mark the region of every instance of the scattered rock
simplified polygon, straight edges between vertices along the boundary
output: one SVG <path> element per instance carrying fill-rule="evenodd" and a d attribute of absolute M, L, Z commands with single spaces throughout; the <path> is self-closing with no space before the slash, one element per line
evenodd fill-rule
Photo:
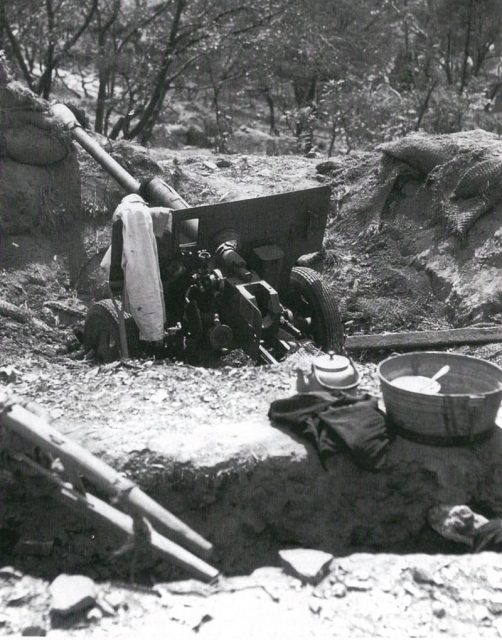
<path fill-rule="evenodd" d="M 103 613 L 101 609 L 97 607 L 94 607 L 88 611 L 86 615 L 86 619 L 91 622 L 97 622 L 101 620 L 103 616 Z"/>
<path fill-rule="evenodd" d="M 216 170 L 219 167 L 214 162 L 208 161 L 204 161 L 203 164 L 204 166 L 212 171 Z"/>
<path fill-rule="evenodd" d="M 193 631 L 198 632 L 199 632 L 203 624 L 205 624 L 213 619 L 213 618 L 210 614 L 206 613 L 201 616 L 199 620 L 195 622 L 192 626 Z"/>
<path fill-rule="evenodd" d="M 428 570 L 420 567 L 414 567 L 412 570 L 412 576 L 415 582 L 422 584 L 436 584 L 435 578 L 433 576 Z"/>
<path fill-rule="evenodd" d="M 360 580 L 362 579 L 348 577 L 345 581 L 345 585 L 348 590 L 357 591 L 367 591 L 371 589 L 373 585 L 371 581 L 367 580 Z"/>
<path fill-rule="evenodd" d="M 297 262 L 299 266 L 311 266 L 323 259 L 324 251 L 317 251 L 312 253 L 306 254 L 300 257 Z"/>
<path fill-rule="evenodd" d="M 445 617 L 446 615 L 446 611 L 444 607 L 438 602 L 436 601 L 432 603 L 432 612 L 435 617 L 440 618 L 440 619 Z"/>
<path fill-rule="evenodd" d="M 338 583 L 333 586 L 332 590 L 332 594 L 336 597 L 338 598 L 342 598 L 346 596 L 347 594 L 347 587 L 342 583 Z"/>
<path fill-rule="evenodd" d="M 419 588 L 416 587 L 413 583 L 409 581 L 405 581 L 402 586 L 405 591 L 409 594 L 415 598 L 419 599 L 423 595 Z"/>
<path fill-rule="evenodd" d="M 0 569 L 0 578 L 10 578 L 21 579 L 23 576 L 23 572 L 19 571 L 13 567 L 9 566 L 5 566 L 1 568 Z"/>
<path fill-rule="evenodd" d="M 394 588 L 395 581 L 392 579 L 388 576 L 383 576 L 379 584 L 381 590 L 388 593 L 389 592 Z"/>
<path fill-rule="evenodd" d="M 16 584 L 16 585 L 8 595 L 6 598 L 6 601 L 9 606 L 20 606 L 28 602 L 33 596 L 33 592 L 31 586 L 22 582 Z"/>
<path fill-rule="evenodd" d="M 491 620 L 491 615 L 488 609 L 485 605 L 479 604 L 474 607 L 473 614 L 474 619 L 478 624 L 486 621 Z"/>
<path fill-rule="evenodd" d="M 441 620 L 438 626 L 438 628 L 440 632 L 444 633 L 448 632 L 449 628 L 449 625 L 447 620 Z"/>
<path fill-rule="evenodd" d="M 43 637 L 47 635 L 47 630 L 39 625 L 31 625 L 24 628 L 21 635 L 24 636 L 39 637 Z"/>
<path fill-rule="evenodd" d="M 320 603 L 313 601 L 312 600 L 309 604 L 309 608 L 312 613 L 316 615 L 319 615 L 322 609 L 322 607 Z"/>
<path fill-rule="evenodd" d="M 228 168 L 232 166 L 232 162 L 230 160 L 223 158 L 221 158 L 216 161 L 216 163 L 217 167 L 222 168 Z"/>
<path fill-rule="evenodd" d="M 494 568 L 488 567 L 486 571 L 486 581 L 488 585 L 494 589 L 498 590 L 502 589 L 502 573 Z"/>
<path fill-rule="evenodd" d="M 75 575 L 61 574 L 50 584 L 50 590 L 52 598 L 51 610 L 62 616 L 66 616 L 87 609 L 95 604 L 97 593 L 97 589 L 95 583 L 90 578 L 80 575 Z"/>
<path fill-rule="evenodd" d="M 284 568 L 287 572 L 305 582 L 312 584 L 317 584 L 328 572 L 330 563 L 333 559 L 332 555 L 319 550 L 303 549 L 293 549 L 291 550 L 283 550 L 279 551 L 279 557 Z"/>
<path fill-rule="evenodd" d="M 26 281 L 32 284 L 40 285 L 41 286 L 45 286 L 47 283 L 47 279 L 42 274 L 38 273 L 28 273 L 26 276 Z"/>
<path fill-rule="evenodd" d="M 478 602 L 488 602 L 492 601 L 492 595 L 490 591 L 486 589 L 475 589 L 472 594 L 472 597 L 473 601 Z"/>
<path fill-rule="evenodd" d="M 113 591 L 107 594 L 104 598 L 109 605 L 115 610 L 119 608 L 125 601 L 125 597 L 123 593 L 117 591 Z"/>
<path fill-rule="evenodd" d="M 15 382 L 18 377 L 20 372 L 16 370 L 13 366 L 0 367 L 0 382 L 7 384 L 10 383 Z"/>
<path fill-rule="evenodd" d="M 318 163 L 316 167 L 317 172 L 324 175 L 328 174 L 333 171 L 337 169 L 341 169 L 342 167 L 340 161 L 331 159 L 326 161 Z"/>
<path fill-rule="evenodd" d="M 111 605 L 103 594 L 99 594 L 97 599 L 96 604 L 104 615 L 110 617 L 114 617 L 116 614 L 115 608 Z"/>

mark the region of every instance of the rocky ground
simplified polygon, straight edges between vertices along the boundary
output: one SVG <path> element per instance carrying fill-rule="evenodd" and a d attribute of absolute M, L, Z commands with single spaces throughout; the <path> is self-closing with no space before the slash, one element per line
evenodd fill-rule
<path fill-rule="evenodd" d="M 149 559 L 132 582 L 129 562 L 111 560 L 110 553 L 119 541 L 59 509 L 49 496 L 5 473 L 0 481 L 0 588 L 5 605 L 0 615 L 0 633 L 46 633 L 53 636 L 97 633 L 114 637 L 172 633 L 175 638 L 194 635 L 210 637 L 303 637 L 472 635 L 496 637 L 501 629 L 502 560 L 496 555 L 409 555 L 413 550 L 459 554 L 467 549 L 442 543 L 427 527 L 424 513 L 439 497 L 457 502 L 476 500 L 498 506 L 499 447 L 452 451 L 447 466 L 443 450 L 401 442 L 393 448 L 389 470 L 381 474 L 362 473 L 344 456 L 326 474 L 312 449 L 269 425 L 266 415 L 270 402 L 293 392 L 296 366 L 308 367 L 308 354 L 302 352 L 280 366 L 257 368 L 237 356 L 203 369 L 176 362 L 145 359 L 128 368 L 73 359 L 81 318 L 92 298 L 93 287 L 77 290 L 70 286 L 65 255 L 57 238 L 45 234 L 18 232 L 3 238 L 0 297 L 30 312 L 39 323 L 0 318 L 0 385 L 46 408 L 55 426 L 138 481 L 148 491 L 216 543 L 218 563 L 231 578 L 209 591 L 200 584 L 171 582 L 179 576 L 166 564 Z M 497 309 L 483 302 L 455 313 L 458 294 L 452 295 L 452 260 L 446 261 L 439 277 L 431 266 L 436 254 L 454 252 L 454 241 L 441 250 L 441 228 L 406 206 L 421 192 L 419 183 L 411 181 L 384 218 L 381 233 L 367 233 L 370 218 L 348 215 L 343 204 L 354 185 L 345 176 L 368 157 L 344 159 L 346 175 L 315 170 L 321 159 L 286 156 L 221 156 L 191 151 L 144 150 L 117 144 L 110 149 L 140 176 L 162 173 L 191 204 L 250 197 L 328 183 L 335 191 L 324 251 L 312 260 L 333 285 L 348 333 L 449 327 L 463 320 L 496 319 Z M 100 256 L 108 243 L 110 212 L 121 197 L 120 190 L 81 155 L 82 195 L 87 216 L 85 276 L 94 281 Z M 279 548 L 316 547 L 335 553 L 328 575 L 315 587 L 280 570 Z M 68 616 L 57 613 L 49 585 L 61 574 L 84 574 L 94 580 L 83 609 Z M 362 389 L 377 394 L 376 362 L 386 354 L 357 354 L 356 359 L 363 376 Z M 487 242 L 498 221 L 498 212 L 473 230 L 473 242 Z M 502 349 L 493 346 L 457 349 L 502 363 Z M 471 249 L 459 261 L 483 262 L 485 254 Z"/>
<path fill-rule="evenodd" d="M 410 555 L 406 556 L 356 554 L 346 558 L 332 560 L 316 579 L 302 560 L 302 567 L 263 567 L 248 575 L 231 578 L 211 587 L 192 580 L 179 582 L 157 583 L 150 588 L 142 588 L 115 582 L 102 582 L 97 585 L 88 579 L 61 577 L 50 585 L 45 581 L 24 575 L 12 568 L 0 569 L 0 590 L 4 604 L 0 619 L 3 632 L 24 630 L 22 635 L 46 635 L 51 638 L 82 637 L 95 633 L 101 637 L 131 638 L 140 637 L 212 638 L 243 637 L 306 638 L 385 637 L 470 637 L 496 638 L 502 635 L 502 560 L 498 554 L 487 553 L 479 556 Z"/>

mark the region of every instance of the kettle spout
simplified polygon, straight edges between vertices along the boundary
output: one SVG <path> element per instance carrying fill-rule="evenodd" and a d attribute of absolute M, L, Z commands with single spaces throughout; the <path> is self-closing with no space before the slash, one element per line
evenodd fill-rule
<path fill-rule="evenodd" d="M 306 376 L 304 372 L 300 368 L 296 368 L 296 386 L 297 392 L 302 393 L 309 391 L 310 386 L 309 383 L 309 376 Z"/>

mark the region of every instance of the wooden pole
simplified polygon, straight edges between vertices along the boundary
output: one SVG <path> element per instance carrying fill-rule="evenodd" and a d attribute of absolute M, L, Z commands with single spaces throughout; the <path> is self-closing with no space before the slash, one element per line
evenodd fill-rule
<path fill-rule="evenodd" d="M 135 537 L 133 518 L 91 494 L 87 492 L 81 493 L 24 454 L 13 455 L 16 461 L 29 466 L 55 484 L 57 488 L 55 497 L 78 514 L 81 519 L 90 517 L 99 524 L 103 524 L 129 536 L 133 542 L 140 543 Z M 183 548 L 160 534 L 156 530 L 151 529 L 148 543 L 151 548 L 172 563 L 185 569 L 193 575 L 205 581 L 211 582 L 219 576 L 219 571 Z"/>
<path fill-rule="evenodd" d="M 32 448 L 37 447 L 55 458 L 59 458 L 68 472 L 85 477 L 115 500 L 117 504 L 125 506 L 129 504 L 148 519 L 157 527 L 181 544 L 203 557 L 209 557 L 213 548 L 211 543 L 149 497 L 132 481 L 119 473 L 107 464 L 51 426 L 48 422 L 14 402 L 9 409 L 0 414 L 1 426 L 7 431 L 6 435 L 20 438 Z M 2 404 L 0 396 L 0 410 Z"/>

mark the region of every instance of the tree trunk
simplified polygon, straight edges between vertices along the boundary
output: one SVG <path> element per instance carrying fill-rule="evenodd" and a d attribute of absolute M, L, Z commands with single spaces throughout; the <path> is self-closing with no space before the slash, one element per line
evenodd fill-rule
<path fill-rule="evenodd" d="M 335 143 L 336 137 L 336 123 L 334 122 L 333 121 L 332 126 L 330 141 L 328 152 L 328 158 L 332 155 Z"/>
<path fill-rule="evenodd" d="M 419 110 L 416 124 L 414 130 L 417 131 L 419 130 L 424 116 L 428 109 L 433 92 L 438 82 L 434 81 L 429 88 L 422 104 Z"/>
<path fill-rule="evenodd" d="M 122 131 L 124 132 L 124 137 L 126 137 L 125 116 L 120 116 L 114 125 L 108 137 L 112 140 L 116 140 Z"/>
<path fill-rule="evenodd" d="M 451 32 L 449 29 L 447 37 L 447 50 L 445 60 L 445 70 L 448 84 L 451 85 L 453 84 L 452 74 L 451 67 Z"/>
<path fill-rule="evenodd" d="M 110 61 L 110 55 L 107 51 L 106 45 L 108 32 L 114 24 L 116 20 L 121 7 L 121 0 L 114 0 L 112 13 L 103 25 L 101 13 L 98 6 L 97 13 L 97 20 L 99 28 L 98 37 L 98 65 L 99 79 L 98 92 L 96 104 L 95 127 L 95 131 L 101 134 L 105 132 L 106 126 L 105 113 L 106 105 L 106 101 L 109 94 L 108 87 L 112 68 L 115 64 L 115 56 Z"/>
<path fill-rule="evenodd" d="M 145 130 L 143 137 L 149 137 L 155 123 L 155 119 L 162 107 L 165 96 L 167 92 L 166 81 L 168 77 L 168 73 L 172 63 L 173 54 L 175 50 L 180 26 L 181 17 L 185 8 L 185 0 L 177 0 L 175 13 L 166 47 L 163 53 L 162 60 L 156 77 L 151 95 L 144 108 L 143 112 L 136 125 L 124 136 L 129 139 L 135 138 Z"/>
<path fill-rule="evenodd" d="M 2 1 L 0 4 L 0 50 L 5 50 L 7 41 L 6 29 L 5 10 L 4 4 Z"/>
<path fill-rule="evenodd" d="M 95 123 L 94 128 L 96 132 L 102 134 L 103 132 L 105 105 L 107 94 L 108 70 L 108 62 L 106 58 L 105 43 L 107 26 L 103 27 L 101 24 L 101 16 L 98 11 L 98 19 L 100 28 L 98 36 L 98 69 L 99 81 L 96 105 Z"/>
<path fill-rule="evenodd" d="M 470 52 L 472 29 L 472 24 L 474 8 L 474 0 L 470 0 L 465 39 L 463 60 L 462 69 L 461 80 L 459 88 L 459 94 L 461 95 L 465 88 L 467 81 L 468 65 L 468 61 L 470 56 Z"/>
<path fill-rule="evenodd" d="M 52 85 L 52 76 L 54 68 L 54 61 L 55 39 L 54 28 L 55 18 L 52 0 L 46 0 L 46 8 L 48 23 L 48 44 L 46 53 L 45 70 L 40 79 L 38 90 L 38 92 L 43 98 L 47 100 L 49 99 Z"/>
<path fill-rule="evenodd" d="M 0 0 L 0 14 L 2 17 L 4 31 L 6 34 L 13 51 L 16 60 L 23 74 L 23 76 L 29 88 L 33 91 L 33 79 L 30 70 L 27 65 L 18 41 L 11 28 L 5 14 L 5 7 L 3 1 Z"/>
<path fill-rule="evenodd" d="M 99 83 L 96 104 L 96 110 L 94 130 L 98 133 L 103 134 L 104 124 L 105 107 L 107 95 L 107 81 L 108 83 L 107 72 L 104 70 L 100 70 L 99 75 Z"/>
<path fill-rule="evenodd" d="M 279 133 L 276 125 L 275 110 L 275 104 L 270 92 L 270 89 L 267 87 L 264 92 L 265 97 L 269 110 L 269 117 L 270 133 L 273 135 L 278 135 Z"/>

